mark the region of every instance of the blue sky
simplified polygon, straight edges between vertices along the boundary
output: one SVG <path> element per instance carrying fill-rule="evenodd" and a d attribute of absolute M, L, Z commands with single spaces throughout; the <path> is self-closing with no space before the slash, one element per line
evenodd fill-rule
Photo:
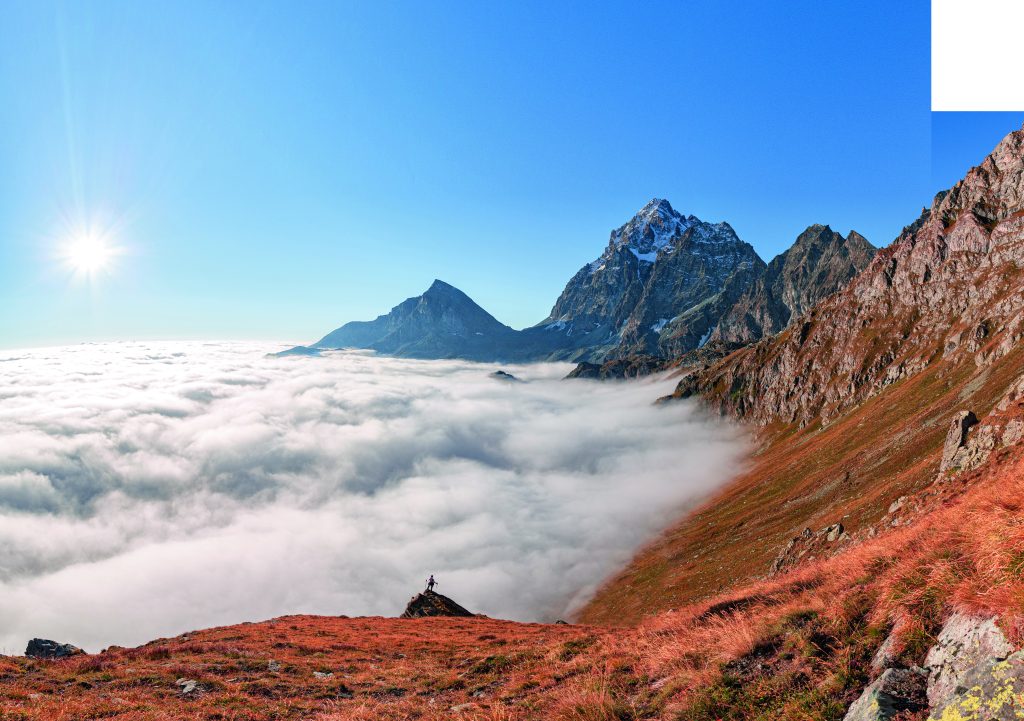
<path fill-rule="evenodd" d="M 261 338 L 308 342 L 347 320 L 373 317 L 440 278 L 459 286 L 503 322 L 519 327 L 542 320 L 570 275 L 601 252 L 610 232 L 654 195 L 709 221 L 727 220 L 768 261 L 810 223 L 825 222 L 844 233 L 854 227 L 878 245 L 888 244 L 938 189 L 930 163 L 928 2 L 656 3 L 174 3 L 9 1 L 0 10 L 0 254 L 0 345 L 11 347 L 118 338 Z M 57 248 L 83 226 L 103 229 L 122 251 L 108 272 L 85 282 L 54 257 Z"/>

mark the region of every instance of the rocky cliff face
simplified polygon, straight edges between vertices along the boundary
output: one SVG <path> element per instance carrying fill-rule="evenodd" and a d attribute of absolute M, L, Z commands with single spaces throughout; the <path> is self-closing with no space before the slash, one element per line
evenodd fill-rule
<path fill-rule="evenodd" d="M 764 272 L 732 307 L 719 323 L 711 338 L 736 343 L 749 343 L 782 331 L 792 319 L 804 313 L 824 298 L 838 291 L 869 264 L 877 251 L 863 236 L 852 230 L 847 238 L 825 225 L 812 225 L 799 235 L 792 247 L 771 261 Z"/>
<path fill-rule="evenodd" d="M 312 347 L 319 349 L 357 348 L 371 349 L 383 353 L 414 358 L 463 358 L 473 360 L 496 360 L 517 352 L 519 339 L 516 330 L 502 324 L 461 291 L 439 280 L 435 280 L 428 290 L 420 296 L 408 299 L 373 321 L 357 321 L 348 323 L 325 336 Z"/>
<path fill-rule="evenodd" d="M 763 272 L 765 265 L 750 245 L 741 240 L 727 223 L 712 224 L 676 212 L 666 200 L 653 199 L 628 222 L 612 232 L 607 247 L 600 257 L 580 269 L 567 285 L 546 319 L 526 333 L 531 336 L 544 336 L 552 347 L 549 358 L 596 361 L 635 354 L 645 354 L 665 357 L 680 355 L 705 343 L 718 321 Z"/>
<path fill-rule="evenodd" d="M 840 292 L 829 297 L 792 322 L 784 332 L 743 349 L 710 368 L 689 375 L 680 382 L 675 397 L 701 394 L 720 411 L 764 423 L 778 420 L 808 423 L 819 417 L 825 424 L 847 409 L 942 358 L 954 361 L 969 359 L 982 368 L 1005 356 L 1024 334 L 1024 130 L 1009 134 L 984 161 L 951 189 L 936 196 L 930 207 L 887 248 L 878 252 L 868 267 Z"/>

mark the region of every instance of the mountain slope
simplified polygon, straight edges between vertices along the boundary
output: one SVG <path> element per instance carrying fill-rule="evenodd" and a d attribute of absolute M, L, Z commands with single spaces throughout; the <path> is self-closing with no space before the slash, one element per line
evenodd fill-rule
<path fill-rule="evenodd" d="M 541 334 L 556 346 L 549 357 L 557 359 L 596 361 L 633 354 L 677 355 L 702 345 L 718 321 L 764 269 L 764 264 L 750 245 L 740 240 L 728 223 L 711 224 L 676 212 L 666 200 L 653 199 L 628 222 L 611 233 L 606 249 L 599 258 L 580 269 L 569 282 L 545 320 L 527 332 L 534 336 Z"/>
<path fill-rule="evenodd" d="M 406 300 L 375 320 L 349 322 L 323 337 L 312 347 L 323 349 L 356 348 L 371 349 L 382 353 L 414 358 L 457 358 L 486 361 L 506 358 L 505 354 L 516 352 L 518 336 L 515 330 L 500 323 L 461 291 L 436 279 L 424 294 Z"/>
<path fill-rule="evenodd" d="M 749 343 L 777 333 L 784 329 L 794 317 L 801 315 L 821 300 L 840 289 L 869 264 L 877 250 L 864 238 L 853 230 L 846 238 L 825 225 L 812 225 L 799 235 L 792 247 L 772 260 L 765 271 L 733 306 L 718 324 L 711 338 L 736 343 Z"/>
<path fill-rule="evenodd" d="M 950 425 L 965 411 L 973 411 L 982 422 L 967 433 L 965 469 L 979 465 L 1019 438 L 1021 428 L 1004 419 L 1001 409 L 1014 402 L 1024 362 L 1024 162 L 1024 132 L 1013 133 L 950 191 L 939 194 L 930 208 L 843 290 L 823 300 L 781 333 L 741 349 L 709 367 L 695 368 L 680 381 L 674 397 L 700 396 L 711 409 L 759 425 L 760 448 L 749 471 L 699 511 L 685 519 L 645 550 L 591 602 L 582 619 L 621 622 L 723 591 L 742 581 L 764 576 L 792 539 L 841 523 L 848 540 L 810 553 L 837 553 L 893 526 L 903 496 L 919 500 L 940 495 L 961 469 L 941 470 Z"/>

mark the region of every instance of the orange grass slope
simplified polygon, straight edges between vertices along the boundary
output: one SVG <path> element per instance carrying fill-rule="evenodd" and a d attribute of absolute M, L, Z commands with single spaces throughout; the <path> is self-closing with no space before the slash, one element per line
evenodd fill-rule
<path fill-rule="evenodd" d="M 68 721 L 94 718 L 214 720 L 384 718 L 450 718 L 452 706 L 468 717 L 526 718 L 553 705 L 552 690 L 573 682 L 581 672 L 581 655 L 613 632 L 579 626 L 512 623 L 482 617 L 409 619 L 292 616 L 262 622 L 199 631 L 129 649 L 114 648 L 95 655 L 53 660 L 0 657 L 0 720 Z"/>

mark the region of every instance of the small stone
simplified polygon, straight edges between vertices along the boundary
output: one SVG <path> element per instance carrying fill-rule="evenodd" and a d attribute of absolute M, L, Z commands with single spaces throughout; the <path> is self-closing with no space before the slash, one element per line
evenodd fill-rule
<path fill-rule="evenodd" d="M 179 689 L 179 693 L 183 696 L 197 695 L 202 693 L 202 687 L 195 679 L 179 678 L 175 682 Z"/>
<path fill-rule="evenodd" d="M 268 660 L 267 667 L 268 671 L 273 672 L 277 672 L 281 670 L 281 666 L 279 662 L 275 660 Z"/>
<path fill-rule="evenodd" d="M 837 523 L 830 526 L 825 529 L 826 536 L 826 540 L 831 543 L 839 539 L 843 533 L 844 527 L 842 523 Z"/>
<path fill-rule="evenodd" d="M 314 671 L 313 674 L 315 678 L 320 679 L 328 679 L 332 678 L 334 674 L 330 672 L 326 672 Z"/>

